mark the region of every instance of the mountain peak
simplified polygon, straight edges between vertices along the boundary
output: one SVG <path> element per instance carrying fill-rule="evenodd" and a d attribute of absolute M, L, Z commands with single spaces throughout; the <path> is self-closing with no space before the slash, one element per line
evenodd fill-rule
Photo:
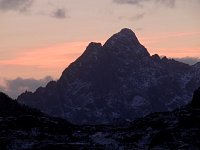
<path fill-rule="evenodd" d="M 97 54 L 102 48 L 102 44 L 100 43 L 95 42 L 91 42 L 91 44 L 90 42 L 86 49 L 84 53 L 82 54 L 87 55 L 97 55 Z"/>
<path fill-rule="evenodd" d="M 122 28 L 120 32 L 117 33 L 119 34 L 129 36 L 133 36 L 131 37 L 135 36 L 136 37 L 135 33 L 130 29 L 128 28 L 123 28 L 123 30 Z"/>
<path fill-rule="evenodd" d="M 119 32 L 115 34 L 108 39 L 104 45 L 107 46 L 109 45 L 112 46 L 116 43 L 121 43 L 128 44 L 132 43 L 139 44 L 139 42 L 135 34 L 131 29 L 125 28 L 123 29 Z"/>
<path fill-rule="evenodd" d="M 86 49 L 88 49 L 101 48 L 102 47 L 101 43 L 94 42 L 90 42 Z"/>
<path fill-rule="evenodd" d="M 108 39 L 103 46 L 103 47 L 111 52 L 120 54 L 125 53 L 125 55 L 137 56 L 141 58 L 142 57 L 149 57 L 150 55 L 144 46 L 140 44 L 140 43 L 134 32 L 131 29 L 125 28 L 119 32 L 115 34 Z"/>

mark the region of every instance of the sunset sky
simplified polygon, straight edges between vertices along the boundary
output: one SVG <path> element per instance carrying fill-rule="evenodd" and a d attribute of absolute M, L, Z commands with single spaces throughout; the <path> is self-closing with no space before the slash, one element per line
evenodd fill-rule
<path fill-rule="evenodd" d="M 54 79 L 58 79 L 62 71 L 84 51 L 89 42 L 94 41 L 103 43 L 113 34 L 126 27 L 132 29 L 136 34 L 138 38 L 151 54 L 157 53 L 169 57 L 191 57 L 198 60 L 200 56 L 200 0 L 99 0 L 101 1 L 93 0 L 0 0 L 0 85 L 4 84 L 5 80 L 11 80 L 18 77 L 25 78 L 31 78 L 40 79 L 51 75 Z"/>

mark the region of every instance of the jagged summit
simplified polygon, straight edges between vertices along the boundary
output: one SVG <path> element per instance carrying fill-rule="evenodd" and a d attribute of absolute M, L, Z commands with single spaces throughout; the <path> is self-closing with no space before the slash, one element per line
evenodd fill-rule
<path fill-rule="evenodd" d="M 117 60 L 119 62 L 118 67 L 120 64 L 123 65 L 134 61 L 136 63 L 140 61 L 142 62 L 144 57 L 149 57 L 150 59 L 150 55 L 147 50 L 143 45 L 141 45 L 135 34 L 131 29 L 125 28 L 119 32 L 113 35 L 107 40 L 103 46 L 102 45 L 101 43 L 95 42 L 90 42 L 86 48 L 86 49 L 82 55 L 77 59 L 76 64 L 76 65 L 81 66 L 84 64 L 86 64 L 83 66 L 87 67 L 92 65 L 96 63 L 100 63 L 104 62 L 106 65 L 106 63 L 110 63 L 114 64 Z M 130 59 L 130 62 L 127 61 Z M 74 62 L 73 65 L 75 65 Z"/>
<path fill-rule="evenodd" d="M 100 60 L 105 61 L 104 59 L 110 59 L 110 61 L 114 61 L 114 59 L 122 58 L 127 61 L 127 57 L 134 59 L 140 58 L 139 59 L 139 60 L 143 60 L 141 58 L 145 57 L 149 57 L 150 55 L 147 50 L 143 45 L 141 45 L 135 34 L 131 29 L 125 28 L 119 32 L 113 35 L 107 40 L 103 46 L 102 45 L 101 43 L 93 42 L 89 43 L 89 44 L 84 52 L 79 58 L 78 60 L 82 60 L 84 58 L 82 57 L 89 59 L 88 61 L 91 61 L 91 63 L 98 59 L 102 59 Z M 101 58 L 98 57 L 100 56 Z"/>
<path fill-rule="evenodd" d="M 132 43 L 133 44 L 140 44 L 138 39 L 137 38 L 135 34 L 131 29 L 125 28 L 123 29 L 119 32 L 110 37 L 105 43 L 104 45 L 107 46 L 111 46 L 117 43 L 121 43 L 128 44 Z"/>
<path fill-rule="evenodd" d="M 131 38 L 134 39 L 135 42 L 139 42 L 135 34 L 131 29 L 127 28 L 123 28 L 122 30 L 121 28 L 121 31 L 114 35 L 117 35 L 123 37 L 123 36 L 127 38 Z"/>
<path fill-rule="evenodd" d="M 130 55 L 132 57 L 137 57 L 141 59 L 141 58 L 145 57 L 149 57 L 150 55 L 145 47 L 141 44 L 140 43 L 134 32 L 130 29 L 124 28 L 119 32 L 115 34 L 108 39 L 103 46 L 104 49 L 112 53 L 117 53 L 119 55 Z"/>
<path fill-rule="evenodd" d="M 157 54 L 155 54 L 151 56 L 152 60 L 158 62 L 161 60 L 160 56 Z"/>
<path fill-rule="evenodd" d="M 125 43 L 126 42 L 129 42 L 133 44 L 133 43 L 136 44 L 140 44 L 140 43 L 134 32 L 130 29 L 128 28 L 124 28 L 120 30 L 121 31 L 113 35 L 105 42 L 104 47 L 109 46 L 107 45 L 112 46 L 114 45 L 112 44 L 119 44 L 124 42 L 125 45 L 126 44 L 127 44 L 129 43 Z M 89 49 L 99 47 L 97 48 L 102 47 L 101 43 L 95 42 L 90 42 L 86 49 L 86 50 Z"/>
<path fill-rule="evenodd" d="M 123 28 L 118 34 L 118 35 L 123 36 L 127 38 L 132 38 L 135 42 L 139 42 L 139 41 L 136 36 L 135 34 L 131 29 L 127 28 Z"/>

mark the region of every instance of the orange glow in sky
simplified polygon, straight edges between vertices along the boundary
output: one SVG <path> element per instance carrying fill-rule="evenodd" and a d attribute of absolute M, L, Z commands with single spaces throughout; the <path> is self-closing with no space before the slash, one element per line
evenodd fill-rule
<path fill-rule="evenodd" d="M 81 0 L 72 1 L 62 0 L 55 1 L 51 0 L 35 1 L 24 11 L 20 11 L 20 6 L 12 1 L 6 0 L 8 7 L 0 7 L 0 86 L 4 78 L 13 79 L 18 77 L 27 78 L 34 78 L 38 79 L 49 75 L 56 79 L 58 79 L 64 69 L 78 57 L 82 54 L 88 44 L 93 41 L 98 41 L 103 44 L 112 34 L 118 32 L 123 28 L 129 28 L 133 30 L 141 43 L 145 46 L 151 55 L 156 53 L 160 55 L 164 55 L 168 57 L 200 57 L 200 4 L 199 0 L 176 0 L 172 5 L 168 5 L 171 1 L 166 2 L 154 0 L 148 1 L 138 1 L 140 5 L 128 2 L 120 3 L 113 0 L 103 0 L 99 1 L 89 0 L 85 1 Z M 63 13 L 60 17 L 52 13 L 61 8 Z"/>
<path fill-rule="evenodd" d="M 46 47 L 28 50 L 23 53 L 20 54 L 13 58 L 4 60 L 0 60 L 0 67 L 3 66 L 11 66 L 9 67 L 20 66 L 26 68 L 36 67 L 37 68 L 41 70 L 45 70 L 46 74 L 50 74 L 57 79 L 62 72 L 67 66 L 78 58 L 84 51 L 88 44 L 88 42 L 82 42 L 73 42 L 56 45 L 50 47 Z M 10 72 L 6 77 L 8 78 L 12 78 L 14 74 L 18 76 L 22 76 L 29 77 L 30 74 L 25 73 L 21 72 L 16 72 L 15 68 L 12 72 L 12 70 L 8 71 Z M 34 71 L 30 72 L 36 78 L 40 78 L 41 76 L 37 74 L 39 73 L 37 72 L 32 72 Z M 28 69 L 27 72 L 29 72 Z"/>

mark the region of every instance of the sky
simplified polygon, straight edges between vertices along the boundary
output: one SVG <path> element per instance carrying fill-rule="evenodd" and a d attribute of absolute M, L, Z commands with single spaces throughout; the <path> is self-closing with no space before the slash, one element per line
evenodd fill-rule
<path fill-rule="evenodd" d="M 21 93 L 24 89 L 33 90 L 40 85 L 44 85 L 50 80 L 59 78 L 63 70 L 83 52 L 88 44 L 93 41 L 104 43 L 110 36 L 124 28 L 129 28 L 133 30 L 142 44 L 146 47 L 151 54 L 157 54 L 171 58 L 176 58 L 181 61 L 192 63 L 200 61 L 200 0 L 100 0 L 102 1 L 94 0 L 0 0 L 0 89 L 12 93 L 13 86 Z M 33 84 L 29 84 L 32 80 Z M 17 95 L 16 93 L 10 95 Z"/>

